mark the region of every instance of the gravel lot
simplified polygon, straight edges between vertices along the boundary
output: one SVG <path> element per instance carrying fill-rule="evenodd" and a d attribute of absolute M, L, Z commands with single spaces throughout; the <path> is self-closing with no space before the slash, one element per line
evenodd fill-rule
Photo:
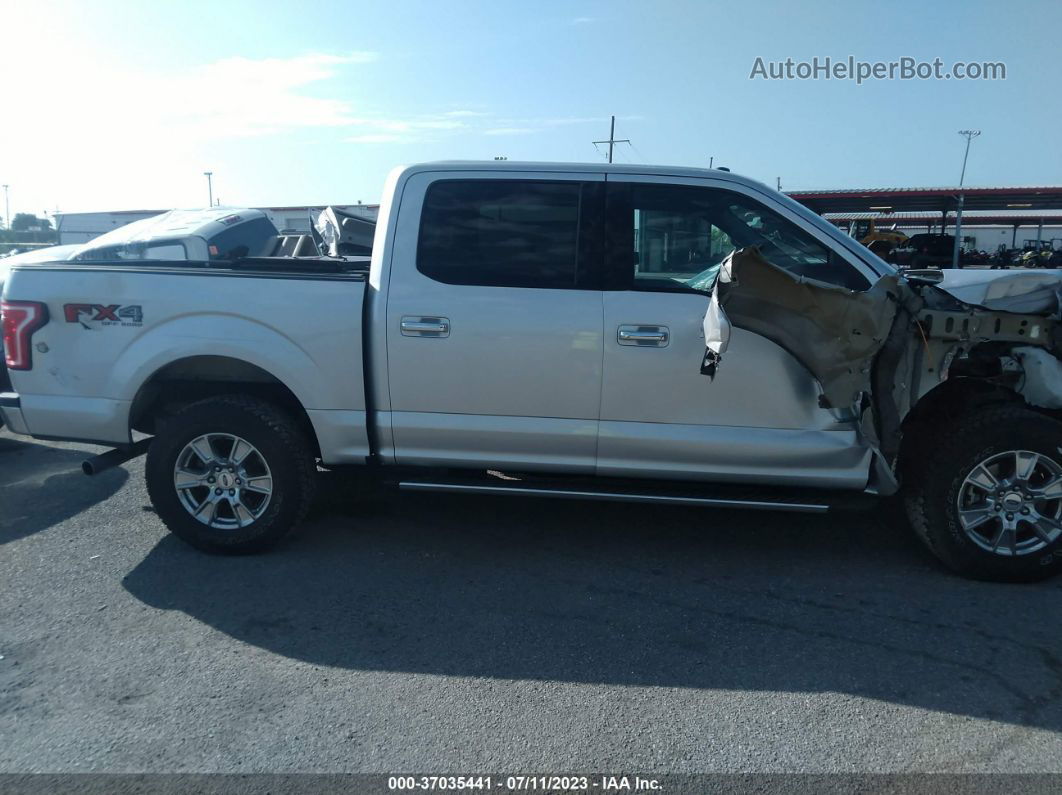
<path fill-rule="evenodd" d="M 1062 582 L 1001 587 L 948 576 L 885 511 L 829 518 L 675 508 L 488 498 L 390 495 L 346 506 L 347 483 L 329 480 L 320 506 L 303 530 L 272 555 L 232 559 L 203 556 L 169 537 L 147 503 L 140 460 L 90 480 L 77 470 L 88 446 L 30 442 L 0 430 L 0 772 L 155 771 L 560 772 L 574 770 L 670 772 L 737 771 L 1062 771 Z"/>

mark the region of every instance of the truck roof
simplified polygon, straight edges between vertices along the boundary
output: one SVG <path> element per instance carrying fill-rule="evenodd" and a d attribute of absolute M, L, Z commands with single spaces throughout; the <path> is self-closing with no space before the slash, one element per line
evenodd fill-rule
<path fill-rule="evenodd" d="M 539 172 L 633 175 L 687 178 L 711 178 L 772 196 L 775 201 L 786 206 L 794 213 L 815 224 L 822 232 L 862 261 L 879 275 L 894 273 L 895 268 L 801 203 L 763 183 L 726 170 L 664 165 L 554 162 L 495 161 L 437 161 L 399 167 L 392 172 L 391 178 L 398 181 L 417 173 L 455 171 L 482 171 L 522 173 Z"/>
<path fill-rule="evenodd" d="M 712 177 L 762 189 L 775 190 L 758 181 L 726 170 L 668 165 L 587 163 L 571 162 L 500 161 L 450 160 L 416 164 L 405 167 L 408 172 L 462 170 L 569 172 L 690 177 Z"/>

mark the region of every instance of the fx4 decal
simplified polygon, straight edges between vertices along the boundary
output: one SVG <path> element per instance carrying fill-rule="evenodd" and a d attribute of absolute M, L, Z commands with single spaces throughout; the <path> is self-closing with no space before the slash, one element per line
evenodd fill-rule
<path fill-rule="evenodd" d="M 143 313 L 140 305 L 131 305 L 65 304 L 64 309 L 64 315 L 67 322 L 72 323 L 79 323 L 85 328 L 90 329 L 102 326 L 141 326 L 143 322 Z"/>

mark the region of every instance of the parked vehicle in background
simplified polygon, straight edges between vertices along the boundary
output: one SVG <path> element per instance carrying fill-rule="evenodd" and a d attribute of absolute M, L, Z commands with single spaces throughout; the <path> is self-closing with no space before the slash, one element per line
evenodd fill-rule
<path fill-rule="evenodd" d="M 892 227 L 878 227 L 875 219 L 852 221 L 851 235 L 881 258 L 888 260 L 894 249 L 904 245 L 908 241 L 908 236 L 893 225 Z"/>
<path fill-rule="evenodd" d="M 1019 266 L 1025 268 L 1041 268 L 1052 267 L 1050 264 L 1051 256 L 1053 252 L 1050 241 L 1043 241 L 1027 240 L 1019 256 Z"/>
<path fill-rule="evenodd" d="M 903 275 L 813 212 L 760 183 L 722 171 L 665 167 L 498 162 L 428 164 L 395 170 L 385 188 L 369 266 L 343 257 L 255 257 L 247 240 L 217 241 L 235 224 L 213 219 L 200 244 L 180 243 L 186 259 L 156 258 L 134 241 L 78 262 L 14 268 L 3 297 L 5 344 L 15 390 L 0 397 L 0 408 L 15 433 L 119 445 L 85 465 L 92 472 L 147 450 L 146 483 L 156 511 L 172 532 L 201 550 L 248 553 L 274 545 L 306 514 L 319 467 L 356 466 L 371 480 L 417 491 L 577 498 L 820 512 L 901 492 L 918 537 L 949 567 L 969 577 L 1034 581 L 1062 570 L 1062 372 L 1058 274 L 978 270 Z"/>
<path fill-rule="evenodd" d="M 965 249 L 960 251 L 960 261 L 963 267 L 986 267 L 990 265 L 992 258 L 988 251 L 972 249 L 968 250 Z"/>
<path fill-rule="evenodd" d="M 225 208 L 218 207 L 198 210 L 173 210 L 121 226 L 84 244 L 74 258 L 77 262 L 154 260 L 173 261 L 195 261 L 228 260 L 270 253 L 278 235 L 278 230 L 263 211 L 244 208 Z"/>
<path fill-rule="evenodd" d="M 899 267 L 918 269 L 929 268 L 950 268 L 954 251 L 955 239 L 953 235 L 929 233 L 921 233 L 912 236 L 901 246 L 894 249 L 892 261 Z"/>

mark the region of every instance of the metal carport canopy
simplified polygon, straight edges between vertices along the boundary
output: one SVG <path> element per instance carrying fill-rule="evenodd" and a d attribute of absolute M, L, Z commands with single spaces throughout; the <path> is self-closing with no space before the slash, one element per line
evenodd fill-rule
<path fill-rule="evenodd" d="M 1062 185 L 1036 187 L 963 187 L 853 189 L 831 190 L 788 191 L 787 195 L 805 205 L 817 213 L 880 213 L 886 217 L 893 212 L 929 211 L 939 213 L 954 213 L 957 207 L 959 193 L 964 195 L 964 211 L 1001 211 L 1022 210 L 1031 215 L 1038 210 L 1062 209 Z"/>
<path fill-rule="evenodd" d="M 1013 210 L 990 212 L 979 211 L 963 212 L 963 226 L 977 227 L 990 226 L 1036 226 L 1041 222 L 1046 226 L 1062 226 L 1062 210 L 1048 210 L 1030 215 L 1027 211 Z M 825 213 L 823 217 L 832 223 L 839 225 L 845 225 L 851 221 L 874 220 L 882 227 L 896 226 L 901 227 L 924 227 L 928 225 L 940 225 L 941 217 L 938 213 L 925 211 L 921 212 L 912 211 L 890 213 L 868 212 Z"/>

